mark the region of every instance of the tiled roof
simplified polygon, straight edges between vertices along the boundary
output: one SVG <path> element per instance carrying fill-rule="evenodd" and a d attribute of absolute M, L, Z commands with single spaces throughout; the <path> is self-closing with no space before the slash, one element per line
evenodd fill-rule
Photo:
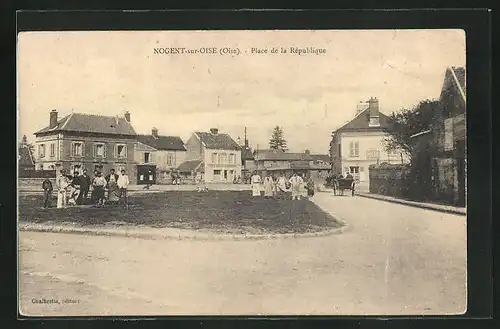
<path fill-rule="evenodd" d="M 185 145 L 180 137 L 176 136 L 162 136 L 160 135 L 156 137 L 152 135 L 138 135 L 137 140 L 142 143 L 152 147 L 158 150 L 186 151 Z"/>
<path fill-rule="evenodd" d="M 234 150 L 241 150 L 241 146 L 237 143 L 227 134 L 220 133 L 214 134 L 206 132 L 195 132 L 195 133 L 206 147 L 206 148 L 211 149 Z"/>
<path fill-rule="evenodd" d="M 197 169 L 198 168 L 202 173 L 204 170 L 203 161 L 199 159 L 195 160 L 189 160 L 184 162 L 180 164 L 177 168 L 181 173 L 185 173 L 193 171 Z"/>
<path fill-rule="evenodd" d="M 466 91 L 466 82 L 465 69 L 462 67 L 454 67 L 450 68 L 452 69 L 454 73 L 457 78 L 459 85 L 465 93 Z"/>
<path fill-rule="evenodd" d="M 325 154 L 311 154 L 311 157 L 316 161 L 322 161 L 328 163 L 330 162 L 330 156 Z"/>
<path fill-rule="evenodd" d="M 304 153 L 292 153 L 280 151 L 268 150 L 260 150 L 255 152 L 255 160 L 266 161 L 309 161 L 314 159 L 308 154 Z"/>
<path fill-rule="evenodd" d="M 241 149 L 242 151 L 242 159 L 245 160 L 253 160 L 254 158 L 254 156 L 252 150 L 249 148 L 242 147 Z"/>
<path fill-rule="evenodd" d="M 368 108 L 357 115 L 350 121 L 340 128 L 336 130 L 337 132 L 342 131 L 360 131 L 373 130 L 377 131 L 381 130 L 385 130 L 389 128 L 390 122 L 390 118 L 382 113 L 379 112 L 379 121 L 380 125 L 375 127 L 369 126 L 370 118 L 370 113 Z"/>
<path fill-rule="evenodd" d="M 48 126 L 35 133 L 35 135 L 49 132 L 60 131 L 82 132 L 95 133 L 121 135 L 137 135 L 131 124 L 122 117 L 105 116 L 77 113 L 73 113 L 57 121 L 56 127 L 52 128 Z"/>
<path fill-rule="evenodd" d="M 33 166 L 34 164 L 34 162 L 29 147 L 25 146 L 21 146 L 19 149 L 19 165 L 26 166 Z"/>

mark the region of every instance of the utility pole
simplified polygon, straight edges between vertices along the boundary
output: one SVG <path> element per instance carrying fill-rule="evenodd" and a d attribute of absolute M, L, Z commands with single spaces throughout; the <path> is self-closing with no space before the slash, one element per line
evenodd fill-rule
<path fill-rule="evenodd" d="M 248 147 L 247 132 L 247 127 L 244 127 L 244 142 L 245 148 Z"/>

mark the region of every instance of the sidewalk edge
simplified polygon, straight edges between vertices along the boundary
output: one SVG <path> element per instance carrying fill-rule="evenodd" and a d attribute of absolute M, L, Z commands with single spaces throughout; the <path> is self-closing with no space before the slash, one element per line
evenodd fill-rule
<path fill-rule="evenodd" d="M 357 193 L 356 196 L 388 202 L 405 205 L 424 209 L 437 211 L 441 212 L 454 214 L 464 216 L 466 216 L 466 211 L 457 210 L 453 209 L 447 209 L 432 205 L 418 203 L 414 203 L 410 201 L 394 199 L 390 199 L 377 196 L 366 193 L 360 193 L 362 194 Z"/>

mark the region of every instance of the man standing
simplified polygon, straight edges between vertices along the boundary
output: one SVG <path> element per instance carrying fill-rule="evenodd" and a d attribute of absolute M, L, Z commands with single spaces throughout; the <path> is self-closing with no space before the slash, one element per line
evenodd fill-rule
<path fill-rule="evenodd" d="M 256 172 L 252 175 L 251 179 L 252 189 L 252 195 L 253 197 L 260 196 L 260 187 L 261 179 L 260 175 Z"/>
<path fill-rule="evenodd" d="M 57 208 L 62 208 L 66 207 L 67 198 L 67 194 L 66 191 L 69 184 L 68 179 L 66 175 L 65 169 L 61 169 L 60 171 L 60 175 L 56 178 L 56 186 L 58 191 L 57 200 Z"/>
<path fill-rule="evenodd" d="M 49 179 L 45 179 L 42 184 L 42 187 L 44 191 L 44 208 L 50 208 L 51 206 L 51 199 L 53 188 L 51 181 Z"/>
<path fill-rule="evenodd" d="M 93 188 L 95 192 L 95 194 L 96 200 L 98 205 L 104 205 L 105 197 L 105 193 L 106 179 L 102 176 L 100 172 L 97 172 L 96 176 L 93 181 Z"/>
<path fill-rule="evenodd" d="M 114 176 L 116 182 L 118 180 L 119 176 L 120 175 L 116 174 L 114 169 L 111 169 L 110 172 L 111 173 L 107 175 L 106 178 L 105 177 L 107 183 L 109 183 L 111 176 Z"/>
<path fill-rule="evenodd" d="M 91 183 L 91 180 L 87 173 L 87 169 L 84 169 L 82 174 L 79 178 L 80 182 L 80 194 L 78 200 L 78 204 L 85 204 L 87 199 L 88 194 Z"/>
<path fill-rule="evenodd" d="M 119 188 L 120 194 L 120 199 L 123 199 L 124 201 L 125 206 L 128 206 L 127 191 L 127 190 L 129 183 L 129 178 L 124 169 L 121 172 L 121 174 L 118 179 L 117 184 Z"/>
<path fill-rule="evenodd" d="M 300 200 L 301 192 L 301 188 L 303 183 L 303 179 L 295 173 L 294 173 L 290 179 L 291 188 L 292 192 L 292 200 Z"/>
<path fill-rule="evenodd" d="M 72 191 L 73 195 L 72 194 L 73 197 L 76 196 L 75 204 L 80 205 L 81 203 L 81 178 L 78 171 L 74 171 L 73 178 L 71 182 L 71 186 L 74 188 L 74 191 Z"/>

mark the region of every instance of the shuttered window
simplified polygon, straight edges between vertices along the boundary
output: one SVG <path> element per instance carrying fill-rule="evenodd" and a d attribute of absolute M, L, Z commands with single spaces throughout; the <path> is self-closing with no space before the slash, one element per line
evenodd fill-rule
<path fill-rule="evenodd" d="M 353 141 L 355 142 L 350 142 L 350 156 L 353 157 L 358 157 L 359 155 L 359 142 L 357 141 Z"/>
<path fill-rule="evenodd" d="M 74 157 L 82 157 L 84 154 L 84 143 L 81 141 L 73 141 L 71 145 L 71 156 Z"/>
<path fill-rule="evenodd" d="M 106 158 L 106 145 L 103 143 L 94 143 L 93 150 L 93 156 L 96 158 Z"/>

